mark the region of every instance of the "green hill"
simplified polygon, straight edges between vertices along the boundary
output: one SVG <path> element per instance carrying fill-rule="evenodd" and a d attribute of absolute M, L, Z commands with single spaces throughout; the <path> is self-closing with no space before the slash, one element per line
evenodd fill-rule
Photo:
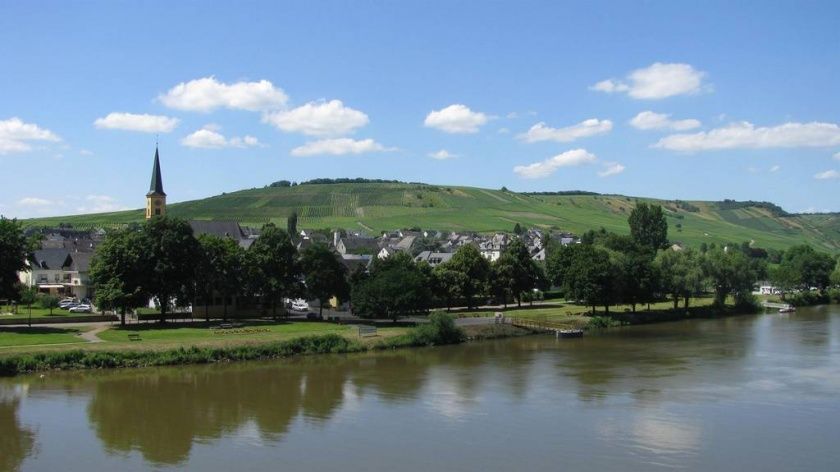
<path fill-rule="evenodd" d="M 662 205 L 668 216 L 670 239 L 690 244 L 754 241 L 758 247 L 779 248 L 805 242 L 826 251 L 840 252 L 840 214 L 808 215 L 788 215 L 775 205 L 755 202 L 685 202 L 648 199 L 611 195 L 568 194 L 564 195 L 525 194 L 479 188 L 399 183 L 345 183 L 341 184 L 312 184 L 244 190 L 203 199 L 168 205 L 169 215 L 190 219 L 235 220 L 255 227 L 271 221 L 285 226 L 285 220 L 294 211 L 298 211 L 300 228 L 352 228 L 375 233 L 386 230 L 418 226 L 425 229 L 478 231 L 510 231 L 516 222 L 526 226 L 556 229 L 578 233 L 602 227 L 615 232 L 628 233 L 627 218 L 636 201 L 647 201 Z M 122 212 L 34 219 L 25 221 L 30 226 L 69 224 L 79 227 L 106 226 L 143 221 L 142 209 Z"/>

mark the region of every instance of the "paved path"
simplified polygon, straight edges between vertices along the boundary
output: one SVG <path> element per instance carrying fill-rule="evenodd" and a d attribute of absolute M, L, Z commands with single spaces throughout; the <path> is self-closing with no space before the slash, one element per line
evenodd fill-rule
<path fill-rule="evenodd" d="M 99 324 L 89 331 L 83 332 L 79 336 L 91 343 L 100 343 L 105 341 L 101 339 L 96 335 L 110 328 L 110 323 L 106 324 Z"/>

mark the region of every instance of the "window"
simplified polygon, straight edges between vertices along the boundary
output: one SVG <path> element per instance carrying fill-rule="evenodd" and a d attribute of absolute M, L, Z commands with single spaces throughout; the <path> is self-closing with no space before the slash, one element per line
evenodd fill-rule
<path fill-rule="evenodd" d="M 155 215 L 159 215 L 158 216 L 162 213 L 161 212 L 160 208 L 155 208 Z"/>

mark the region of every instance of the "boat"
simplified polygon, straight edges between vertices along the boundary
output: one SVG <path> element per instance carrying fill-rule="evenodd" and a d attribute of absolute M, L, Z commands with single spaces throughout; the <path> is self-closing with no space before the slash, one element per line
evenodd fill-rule
<path fill-rule="evenodd" d="M 796 311 L 795 307 L 789 305 L 785 307 L 779 309 L 779 313 L 789 313 L 794 312 Z"/>
<path fill-rule="evenodd" d="M 583 337 L 583 330 L 577 329 L 569 329 L 565 330 L 558 330 L 558 336 L 562 338 L 576 338 Z"/>

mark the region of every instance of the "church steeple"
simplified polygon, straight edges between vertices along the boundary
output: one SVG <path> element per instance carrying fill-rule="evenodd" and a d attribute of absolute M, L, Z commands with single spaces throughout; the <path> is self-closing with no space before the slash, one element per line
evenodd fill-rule
<path fill-rule="evenodd" d="M 163 196 L 167 196 L 164 192 L 160 167 L 159 154 L 157 146 L 156 148 L 152 173 L 149 192 L 146 196 L 158 195 Z"/>
<path fill-rule="evenodd" d="M 166 209 L 166 195 L 163 189 L 162 177 L 160 167 L 159 153 L 156 145 L 153 168 L 149 191 L 146 195 L 146 220 L 156 216 L 164 216 Z"/>

